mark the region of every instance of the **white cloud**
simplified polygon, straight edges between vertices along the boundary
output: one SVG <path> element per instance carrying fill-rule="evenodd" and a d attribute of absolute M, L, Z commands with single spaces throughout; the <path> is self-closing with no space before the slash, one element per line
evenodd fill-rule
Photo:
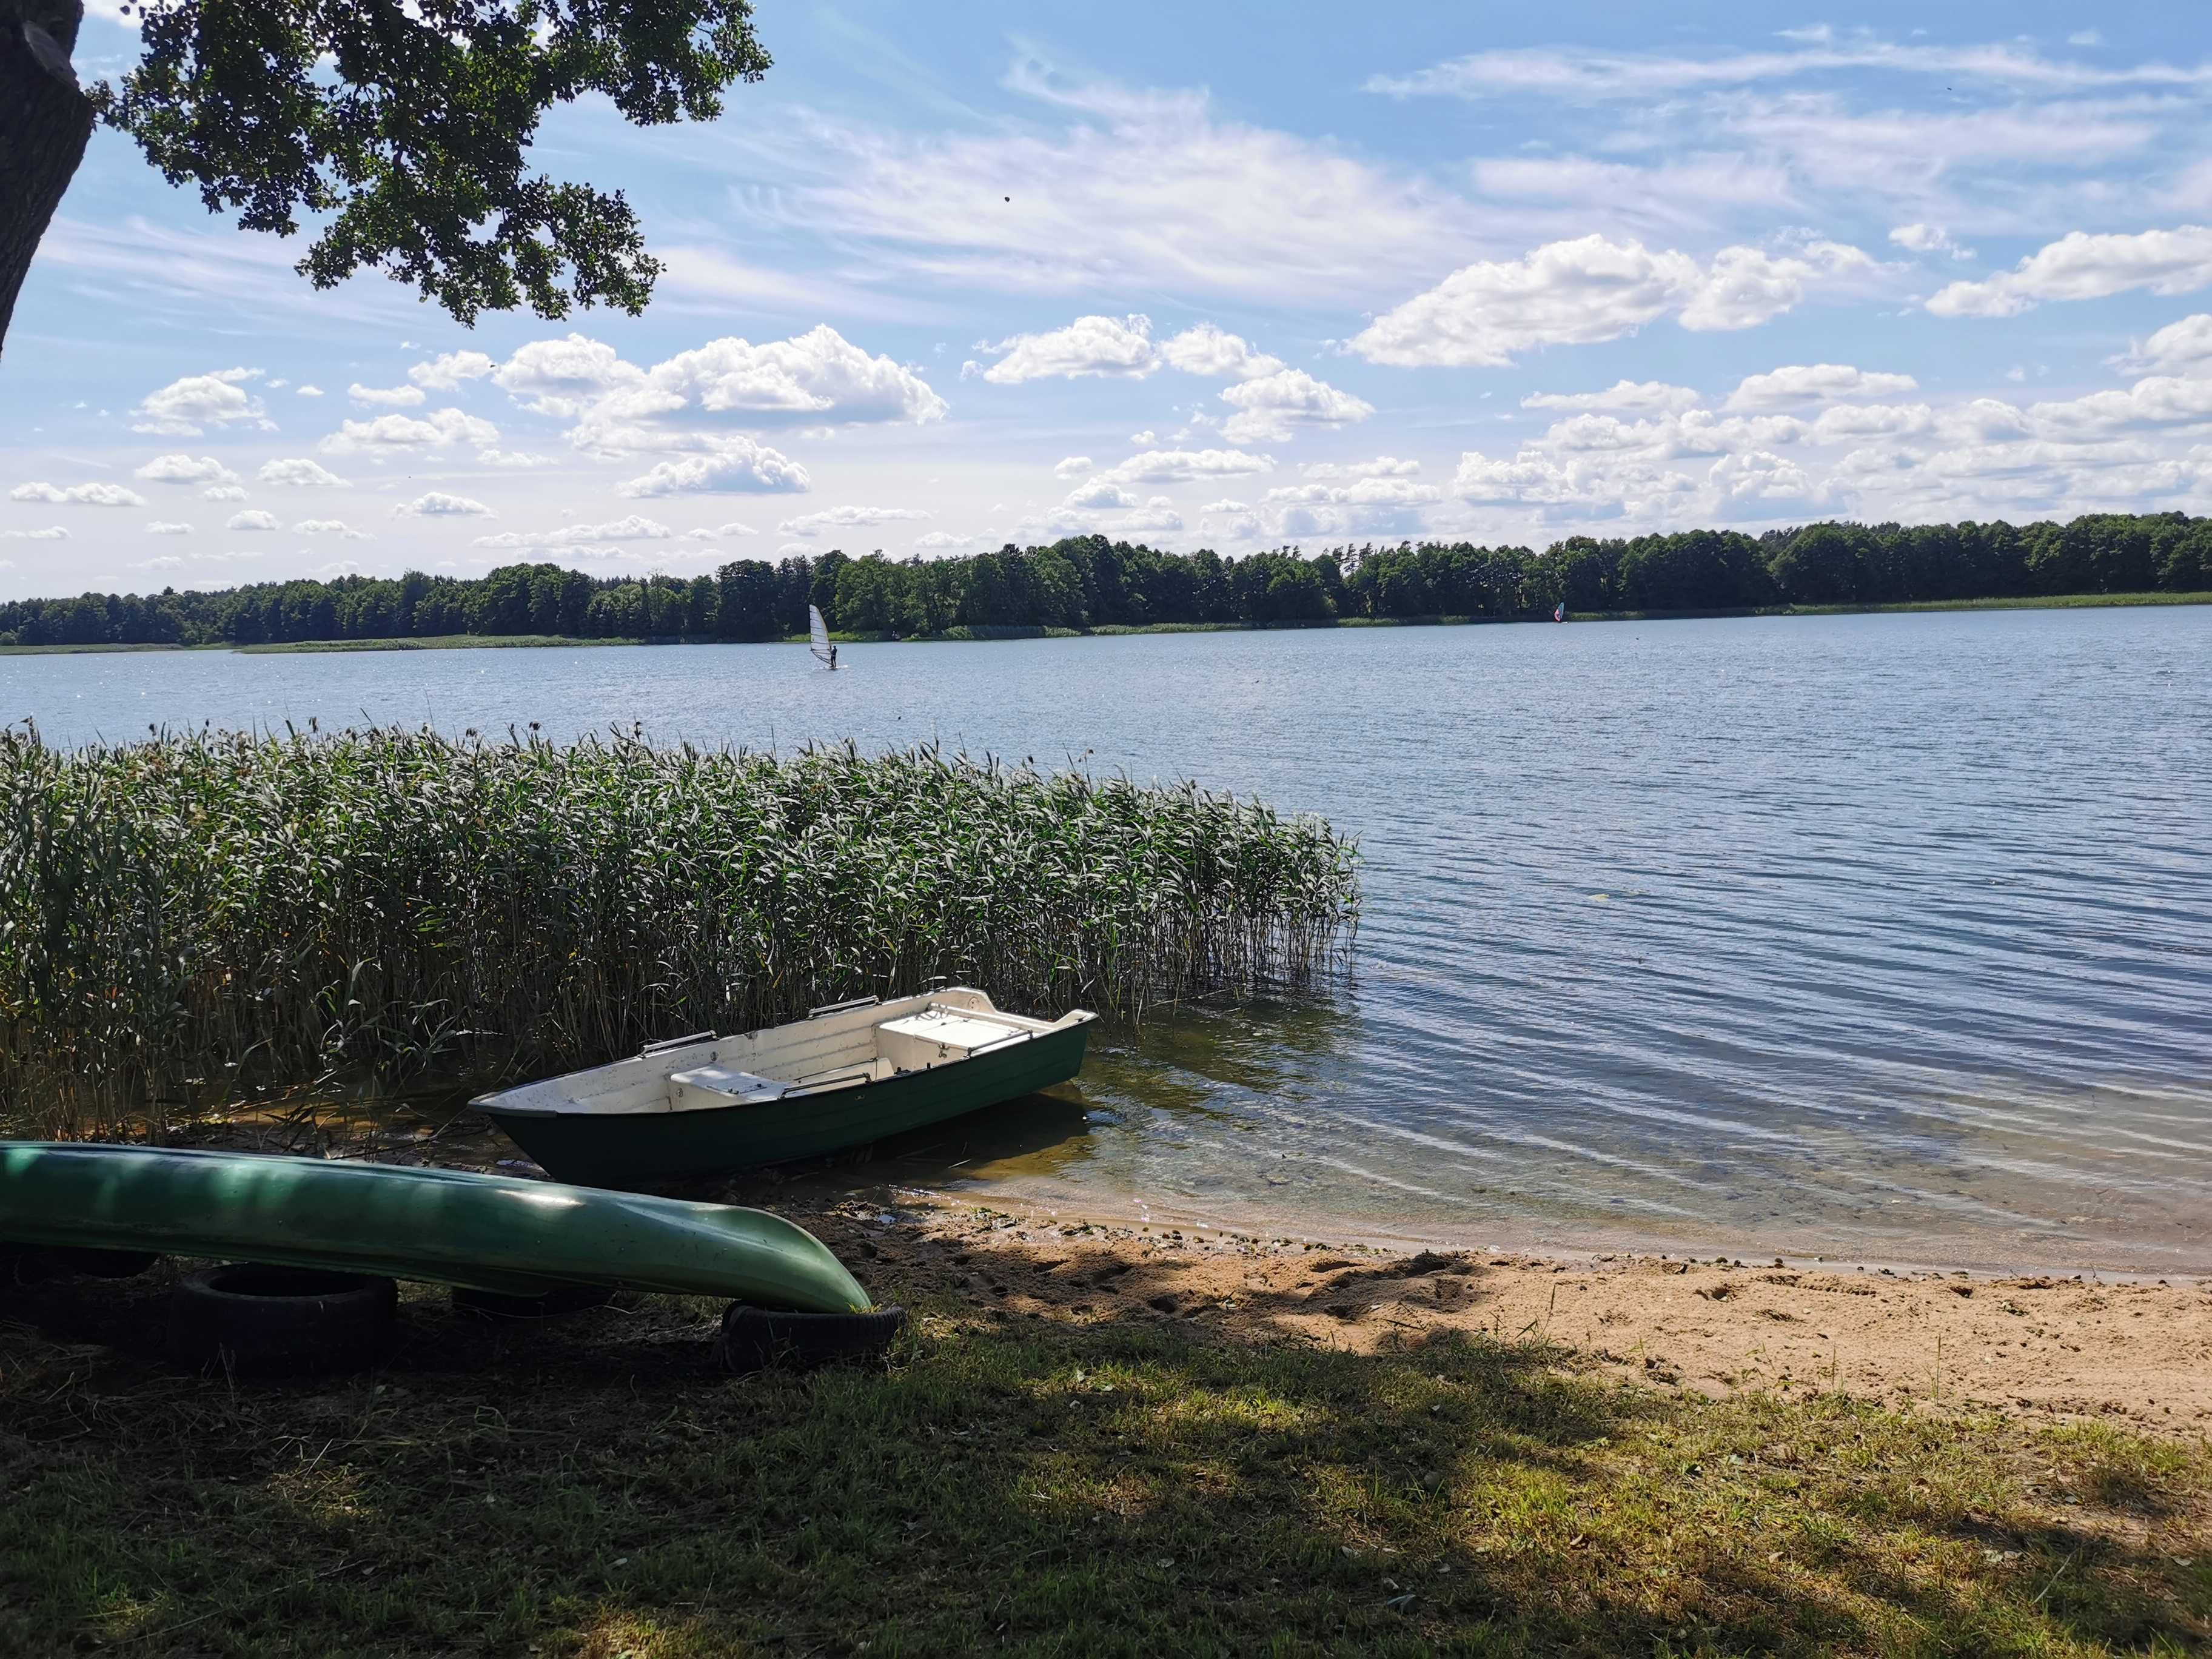
<path fill-rule="evenodd" d="M 1210 322 L 1192 327 L 1161 343 L 1158 355 L 1169 366 L 1184 373 L 1218 379 L 1248 380 L 1279 374 L 1287 367 L 1280 359 L 1257 351 L 1242 337 L 1222 330 Z"/>
<path fill-rule="evenodd" d="M 1148 450 L 1132 456 L 1101 475 L 1109 482 L 1163 483 L 1273 471 L 1275 463 L 1271 457 L 1241 451 L 1208 448 L 1204 450 Z"/>
<path fill-rule="evenodd" d="M 282 528 L 281 521 L 272 514 L 264 510 L 248 509 L 234 514 L 224 524 L 227 530 L 236 532 L 276 532 Z"/>
<path fill-rule="evenodd" d="M 143 481 L 178 483 L 235 483 L 239 476 L 213 457 L 193 458 L 182 453 L 161 455 L 136 469 L 133 477 Z"/>
<path fill-rule="evenodd" d="M 425 401 L 426 394 L 419 385 L 408 385 L 386 388 L 371 387 L 357 382 L 348 386 L 348 396 L 354 402 L 363 404 L 397 407 L 410 407 L 419 405 Z"/>
<path fill-rule="evenodd" d="M 70 539 L 70 533 L 64 526 L 56 526 L 48 527 L 0 532 L 0 538 L 40 541 L 54 541 Z"/>
<path fill-rule="evenodd" d="M 657 497 L 685 494 L 747 493 L 803 493 L 811 488 L 811 479 L 805 467 L 771 447 L 738 437 L 714 452 L 659 462 L 645 474 L 619 485 L 617 493 L 632 497 Z"/>
<path fill-rule="evenodd" d="M 191 437 L 199 435 L 206 426 L 249 422 L 269 426 L 261 401 L 242 390 L 245 385 L 262 376 L 259 369 L 240 368 L 181 378 L 144 398 L 133 410 L 135 432 Z"/>
<path fill-rule="evenodd" d="M 492 516 L 491 509 L 484 504 L 473 499 L 447 492 L 434 490 L 427 492 L 410 501 L 397 504 L 391 509 L 393 516 L 453 517 L 470 516 Z"/>
<path fill-rule="evenodd" d="M 408 379 L 416 386 L 431 391 L 451 392 L 464 380 L 491 375 L 495 367 L 491 357 L 473 349 L 441 354 L 435 358 L 413 365 L 408 371 Z"/>
<path fill-rule="evenodd" d="M 314 398 L 325 395 L 320 388 L 311 384 L 303 384 L 296 388 L 295 396 Z"/>
<path fill-rule="evenodd" d="M 1139 508 L 1124 514 L 1108 527 L 1115 532 L 1126 534 L 1179 531 L 1184 527 L 1184 520 L 1170 499 L 1164 495 L 1154 495 Z"/>
<path fill-rule="evenodd" d="M 1800 50 L 1734 52 L 1698 57 L 1550 48 L 1508 48 L 1477 52 L 1407 75 L 1376 75 L 1365 83 L 1365 90 L 1398 97 L 1437 94 L 1472 99 L 1511 95 L 1540 95 L 1575 101 L 1644 100 L 1678 93 L 1750 87 L 1796 76 L 1852 70 L 1871 70 L 2058 90 L 2129 86 L 2203 87 L 2212 78 L 2212 68 L 2170 65 L 2158 61 L 2114 68 L 2045 57 L 2031 49 L 2013 46 L 1899 44 L 1865 36 L 1845 45 L 1807 38 Z"/>
<path fill-rule="evenodd" d="M 158 535 L 188 535 L 192 533 L 192 526 L 187 522 L 156 520 L 147 523 L 144 527 L 146 533 Z"/>
<path fill-rule="evenodd" d="M 178 569 L 183 568 L 186 562 L 182 556 L 172 555 L 152 557 L 143 561 L 133 562 L 131 568 L 152 571 Z"/>
<path fill-rule="evenodd" d="M 1839 404 L 1825 410 L 1814 424 L 1813 437 L 1815 441 L 1827 443 L 1876 436 L 1894 437 L 1914 435 L 1929 430 L 1933 423 L 1933 412 L 1927 404 Z"/>
<path fill-rule="evenodd" d="M 928 520 L 933 514 L 921 509 L 847 506 L 812 513 L 781 521 L 777 530 L 787 536 L 811 537 L 828 531 L 866 527 L 893 521 Z"/>
<path fill-rule="evenodd" d="M 341 520 L 316 518 L 304 520 L 295 523 L 292 527 L 295 533 L 311 535 L 335 535 L 345 539 L 370 539 L 370 533 L 352 528 Z"/>
<path fill-rule="evenodd" d="M 444 408 L 421 418 L 397 414 L 383 415 L 367 421 L 344 421 L 337 432 L 324 438 L 317 447 L 326 453 L 372 453 L 379 449 L 400 451 L 465 444 L 486 447 L 497 445 L 498 430 L 491 422 L 453 408 Z"/>
<path fill-rule="evenodd" d="M 2165 295 L 2180 295 L 2212 283 L 2212 227 L 2185 225 L 2172 230 L 2153 230 L 2130 234 L 2092 234 L 2076 230 L 2022 259 L 2014 270 L 1979 281 L 1960 281 L 1946 286 L 1926 301 L 1927 310 L 1938 316 L 2002 318 L 2017 315 L 2045 301 L 2089 300 L 2142 288 Z"/>
<path fill-rule="evenodd" d="M 480 465 L 512 470 L 526 470 L 558 464 L 557 458 L 535 453 L 504 450 L 491 447 L 477 450 L 476 459 Z"/>
<path fill-rule="evenodd" d="M 976 540 L 975 536 L 957 534 L 941 531 L 929 532 L 916 539 L 913 544 L 918 550 L 938 550 L 968 547 Z"/>
<path fill-rule="evenodd" d="M 85 483 L 62 489 L 43 480 L 17 486 L 9 491 L 9 499 L 20 501 L 37 501 L 52 504 L 70 504 L 111 507 L 146 506 L 144 498 L 126 487 L 104 481 Z"/>
<path fill-rule="evenodd" d="M 622 359 L 613 347 L 573 332 L 561 338 L 534 341 L 519 349 L 491 376 L 492 381 L 513 398 L 538 412 L 567 417 L 580 414 L 586 403 L 611 390 L 636 384 L 644 378 L 644 371 Z"/>
<path fill-rule="evenodd" d="M 1136 507 L 1140 499 L 1132 492 L 1101 476 L 1077 486 L 1063 501 L 1062 507 L 1079 511 Z"/>
<path fill-rule="evenodd" d="M 503 549 L 560 548 L 622 541 L 669 539 L 676 533 L 665 523 L 636 514 L 629 514 L 618 520 L 563 526 L 554 530 L 526 532 L 510 532 L 476 538 L 472 545 Z"/>
<path fill-rule="evenodd" d="M 1128 441 L 1133 447 L 1145 448 L 1154 446 L 1158 441 L 1158 434 L 1150 428 L 1146 428 L 1128 435 Z"/>
<path fill-rule="evenodd" d="M 1303 475 L 1310 479 L 1407 477 L 1418 475 L 1422 468 L 1419 461 L 1388 456 L 1380 456 L 1368 461 L 1352 463 L 1310 463 L 1302 467 Z"/>
<path fill-rule="evenodd" d="M 1823 363 L 1787 366 L 1743 379 L 1724 405 L 1730 410 L 1770 409 L 1847 398 L 1885 397 L 1917 390 L 1918 382 L 1910 374 L 1865 371 L 1849 365 Z"/>
<path fill-rule="evenodd" d="M 1954 258 L 1963 259 L 1973 257 L 1973 250 L 1961 246 L 1941 226 L 1917 222 L 1897 227 L 1889 231 L 1888 240 L 1896 246 L 1917 253 L 1942 253 Z"/>
<path fill-rule="evenodd" d="M 983 380 L 1001 386 L 1049 377 L 1108 376 L 1143 378 L 1158 369 L 1161 361 L 1150 337 L 1150 319 L 1139 313 L 1120 319 L 1095 314 L 1080 317 L 1064 328 L 1044 332 L 1016 335 L 983 349 L 1000 359 L 982 374 Z"/>
<path fill-rule="evenodd" d="M 211 501 L 243 501 L 247 499 L 246 491 L 237 484 L 219 484 L 210 486 L 202 490 L 202 497 Z"/>
<path fill-rule="evenodd" d="M 1238 410 L 1223 425 L 1223 436 L 1232 443 L 1280 441 L 1289 439 L 1297 427 L 1331 428 L 1365 420 L 1375 412 L 1373 404 L 1329 386 L 1302 370 L 1281 369 L 1273 373 L 1232 384 L 1219 394 Z"/>
<path fill-rule="evenodd" d="M 1715 463 L 1708 473 L 1708 484 L 1729 502 L 1759 502 L 1802 499 L 1812 493 L 1811 481 L 1797 465 L 1763 450 L 1728 456 Z"/>
<path fill-rule="evenodd" d="M 256 476 L 258 482 L 267 484 L 291 487 L 337 487 L 345 485 L 349 481 L 334 474 L 313 459 L 306 458 L 286 458 L 270 460 L 259 468 Z"/>
<path fill-rule="evenodd" d="M 1751 327 L 1794 307 L 1813 282 L 1868 267 L 1873 263 L 1861 251 L 1831 242 L 1812 242 L 1797 253 L 1777 255 L 1748 246 L 1723 247 L 1707 265 L 1677 250 L 1652 251 L 1635 240 L 1616 242 L 1597 234 L 1537 247 L 1517 260 L 1474 263 L 1377 319 L 1351 342 L 1353 349 L 1370 361 L 1399 365 L 1503 366 L 1521 352 L 1546 345 L 1595 343 L 1615 338 L 1668 314 L 1695 332 Z"/>
<path fill-rule="evenodd" d="M 1566 411 L 1619 410 L 1632 412 L 1680 412 L 1698 406 L 1701 395 L 1690 388 L 1657 381 L 1632 382 L 1624 379 L 1606 391 L 1576 394 L 1536 393 L 1522 398 L 1522 407 Z"/>
<path fill-rule="evenodd" d="M 1052 471 L 1056 477 L 1066 479 L 1083 475 L 1092 470 L 1095 465 L 1091 456 L 1067 456 L 1055 465 Z"/>
<path fill-rule="evenodd" d="M 2155 373 L 2198 374 L 2212 372 L 2212 314 L 2195 313 L 2160 328 L 2118 361 L 2124 367 Z"/>
<path fill-rule="evenodd" d="M 752 526 L 732 520 L 716 527 L 698 527 L 684 532 L 684 539 L 709 541 L 726 538 L 749 537 L 758 533 Z"/>

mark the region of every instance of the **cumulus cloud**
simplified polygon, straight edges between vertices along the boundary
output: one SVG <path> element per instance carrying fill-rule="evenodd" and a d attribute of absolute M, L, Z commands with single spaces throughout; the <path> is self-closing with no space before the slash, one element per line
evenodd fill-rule
<path fill-rule="evenodd" d="M 2199 375 L 2212 372 L 2212 314 L 2196 313 L 2160 328 L 2118 361 L 2126 368 L 2171 374 Z"/>
<path fill-rule="evenodd" d="M 392 413 L 365 421 L 344 421 L 338 431 L 324 438 L 317 447 L 326 453 L 350 453 L 445 447 L 460 443 L 489 447 L 498 443 L 498 429 L 490 422 L 454 408 L 440 409 L 422 418 Z"/>
<path fill-rule="evenodd" d="M 295 533 L 311 535 L 334 535 L 345 539 L 372 539 L 368 532 L 353 528 L 343 521 L 334 519 L 312 518 L 295 522 L 292 527 Z"/>
<path fill-rule="evenodd" d="M 1409 477 L 1419 474 L 1421 467 L 1419 461 L 1388 456 L 1379 456 L 1370 460 L 1353 463 L 1314 463 L 1305 465 L 1300 471 L 1310 479 Z"/>
<path fill-rule="evenodd" d="M 192 533 L 192 526 L 187 522 L 158 520 L 148 522 L 144 527 L 146 533 L 156 535 L 187 535 Z"/>
<path fill-rule="evenodd" d="M 212 501 L 245 501 L 247 494 L 242 487 L 234 483 L 212 485 L 202 490 L 202 497 Z"/>
<path fill-rule="evenodd" d="M 635 514 L 617 520 L 563 526 L 553 530 L 526 532 L 510 532 L 475 538 L 472 545 L 501 549 L 564 548 L 623 541 L 669 539 L 676 533 L 668 525 Z"/>
<path fill-rule="evenodd" d="M 184 484 L 197 483 L 228 484 L 238 482 L 238 475 L 212 457 L 194 458 L 182 453 L 161 455 L 136 469 L 132 476 L 143 481 Z"/>
<path fill-rule="evenodd" d="M 425 401 L 426 392 L 418 384 L 385 388 L 371 387 L 357 382 L 348 386 L 348 396 L 353 402 L 369 405 L 398 407 L 418 406 Z"/>
<path fill-rule="evenodd" d="M 1524 351 L 1547 345 L 1595 343 L 1615 338 L 1667 315 L 1693 331 L 1731 331 L 1753 326 L 1795 307 L 1814 283 L 1869 267 L 1872 262 L 1861 250 L 1818 240 L 1793 253 L 1774 254 L 1746 246 L 1723 248 L 1707 264 L 1680 251 L 1649 249 L 1637 240 L 1616 242 L 1595 234 L 1538 247 L 1517 260 L 1480 262 L 1459 269 L 1434 288 L 1383 314 L 1350 342 L 1353 349 L 1370 361 L 1397 365 L 1503 366 Z"/>
<path fill-rule="evenodd" d="M 1150 497 L 1141 507 L 1124 514 L 1108 527 L 1115 533 L 1132 534 L 1179 531 L 1184 527 L 1184 520 L 1170 499 L 1163 495 Z"/>
<path fill-rule="evenodd" d="M 55 526 L 47 527 L 27 529 L 13 529 L 0 532 L 0 538 L 37 541 L 58 541 L 70 538 L 69 531 L 64 526 Z"/>
<path fill-rule="evenodd" d="M 232 515 L 226 522 L 224 528 L 235 532 L 276 532 L 282 528 L 281 521 L 272 514 L 264 510 L 249 509 Z"/>
<path fill-rule="evenodd" d="M 70 504 L 111 507 L 146 506 L 145 499 L 126 487 L 104 481 L 91 482 L 63 488 L 41 481 L 18 485 L 9 491 L 9 499 L 21 501 L 36 501 L 52 504 Z"/>
<path fill-rule="evenodd" d="M 1730 410 L 1765 409 L 1849 398 L 1883 397 L 1917 390 L 1919 383 L 1910 374 L 1865 371 L 1849 365 L 1824 363 L 1788 366 L 1745 378 L 1725 402 Z"/>
<path fill-rule="evenodd" d="M 1797 464 L 1761 450 L 1725 457 L 1714 464 L 1708 474 L 1708 483 L 1729 502 L 1793 501 L 1806 497 L 1813 491 L 1810 479 Z"/>
<path fill-rule="evenodd" d="M 1287 367 L 1280 359 L 1259 352 L 1241 337 L 1224 331 L 1212 323 L 1200 324 L 1161 343 L 1159 356 L 1170 367 L 1182 372 L 1210 378 L 1246 380 L 1276 374 Z"/>
<path fill-rule="evenodd" d="M 1941 253 L 1957 259 L 1972 258 L 1974 250 L 1960 246 L 1942 227 L 1926 223 L 1911 223 L 1893 228 L 1887 234 L 1892 243 L 1910 252 L 1925 254 Z"/>
<path fill-rule="evenodd" d="M 1273 471 L 1275 464 L 1272 457 L 1232 449 L 1209 448 L 1202 450 L 1147 450 L 1131 456 L 1101 476 L 1109 483 L 1164 483 Z"/>
<path fill-rule="evenodd" d="M 715 451 L 659 462 L 646 473 L 619 486 L 617 492 L 627 496 L 651 498 L 688 494 L 752 493 L 803 493 L 811 487 L 806 469 L 774 448 L 737 437 Z"/>
<path fill-rule="evenodd" d="M 708 541 L 726 538 L 748 537 L 759 533 L 751 526 L 739 522 L 731 521 L 716 527 L 699 527 L 683 532 L 685 539 Z"/>
<path fill-rule="evenodd" d="M 244 390 L 246 385 L 262 377 L 261 369 L 238 368 L 180 378 L 146 397 L 132 410 L 134 431 L 162 435 L 199 436 L 207 426 L 245 422 L 270 426 L 261 401 Z"/>
<path fill-rule="evenodd" d="M 480 501 L 454 494 L 434 490 L 427 492 L 410 501 L 396 504 L 391 510 L 393 516 L 451 517 L 474 516 L 492 516 L 490 508 Z"/>
<path fill-rule="evenodd" d="M 915 549 L 925 550 L 940 550 L 968 547 L 977 538 L 971 535 L 956 534 L 942 531 L 929 532 L 916 538 L 913 544 Z"/>
<path fill-rule="evenodd" d="M 256 473 L 258 481 L 265 484 L 289 487 L 337 487 L 345 485 L 349 481 L 331 472 L 313 459 L 307 458 L 276 459 L 264 464 Z"/>
<path fill-rule="evenodd" d="M 1102 477 L 1091 479 L 1078 486 L 1061 502 L 1064 508 L 1079 511 L 1128 508 L 1139 506 L 1139 498 L 1124 487 Z"/>
<path fill-rule="evenodd" d="M 464 350 L 447 353 L 410 367 L 407 377 L 415 386 L 431 391 L 451 392 L 463 381 L 491 375 L 495 367 L 492 359 L 480 351 Z"/>
<path fill-rule="evenodd" d="M 1055 477 L 1063 479 L 1079 477 L 1093 470 L 1095 463 L 1091 456 L 1067 456 L 1054 465 L 1053 471 Z"/>
<path fill-rule="evenodd" d="M 1690 388 L 1657 381 L 1632 382 L 1624 379 L 1605 391 L 1583 393 L 1534 393 L 1522 399 L 1522 407 L 1565 411 L 1618 410 L 1627 412 L 1680 412 L 1698 406 L 1701 395 Z"/>
<path fill-rule="evenodd" d="M 892 507 L 845 506 L 802 515 L 781 521 L 777 527 L 781 534 L 809 538 L 830 531 L 866 527 L 893 521 L 928 520 L 932 514 L 921 509 Z"/>
<path fill-rule="evenodd" d="M 1000 359 L 981 374 L 986 381 L 1003 385 L 1053 377 L 1100 376 L 1143 378 L 1159 368 L 1160 359 L 1150 337 L 1151 320 L 1140 313 L 1118 319 L 1100 315 L 1080 316 L 1065 328 L 1042 332 L 1015 335 L 982 350 Z"/>
<path fill-rule="evenodd" d="M 1219 394 L 1237 410 L 1223 425 L 1223 436 L 1232 443 L 1285 441 L 1297 428 L 1333 428 L 1365 420 L 1375 412 L 1372 404 L 1319 380 L 1304 371 L 1287 368 L 1232 384 Z"/>
<path fill-rule="evenodd" d="M 1926 309 L 1937 316 L 1997 318 L 2014 316 L 2047 301 L 2089 300 L 2141 289 L 2167 296 L 2186 293 L 2212 283 L 2212 227 L 2185 225 L 2172 230 L 2152 230 L 2136 234 L 2091 234 L 2076 230 L 2022 259 L 2014 270 L 1978 281 L 1961 281 L 1947 285 L 1926 301 Z"/>
<path fill-rule="evenodd" d="M 295 396 L 314 398 L 325 395 L 320 388 L 311 384 L 302 384 L 296 388 Z"/>
<path fill-rule="evenodd" d="M 634 385 L 643 379 L 644 370 L 623 360 L 614 348 L 575 332 L 561 338 L 534 341 L 518 349 L 490 376 L 494 383 L 516 400 L 538 412 L 569 418 L 580 414 L 586 403 L 615 388 Z"/>
<path fill-rule="evenodd" d="M 1839 404 L 1824 410 L 1814 424 L 1813 437 L 1816 441 L 1827 443 L 1871 437 L 1903 437 L 1927 431 L 1933 423 L 1933 412 L 1926 404 Z"/>

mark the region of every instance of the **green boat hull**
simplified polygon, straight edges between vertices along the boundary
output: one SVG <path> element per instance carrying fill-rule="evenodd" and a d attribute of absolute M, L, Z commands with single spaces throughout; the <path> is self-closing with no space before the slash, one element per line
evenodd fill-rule
<path fill-rule="evenodd" d="M 732 1297 L 763 1307 L 824 1314 L 867 1311 L 871 1298 L 830 1250 L 805 1230 L 767 1212 L 494 1176 L 317 1159 L 70 1143 L 0 1142 L 0 1242 L 153 1252 L 373 1273 L 524 1296 L 580 1283 L 647 1291 Z"/>
<path fill-rule="evenodd" d="M 642 1188 L 684 1178 L 726 1173 L 834 1152 L 933 1124 L 1072 1079 L 1081 1068 L 1089 1031 L 1087 1024 L 1060 1030 L 961 1062 L 795 1099 L 682 1111 L 605 1113 L 520 1111 L 487 1103 L 483 1108 L 503 1132 L 557 1180 L 623 1188 Z"/>

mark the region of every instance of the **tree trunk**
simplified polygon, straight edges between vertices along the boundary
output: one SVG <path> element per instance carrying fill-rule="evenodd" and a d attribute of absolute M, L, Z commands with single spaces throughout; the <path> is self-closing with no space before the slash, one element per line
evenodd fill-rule
<path fill-rule="evenodd" d="M 15 302 L 27 271 L 58 205 L 82 159 L 94 122 L 94 107 L 81 88 L 70 64 L 82 12 L 82 0 L 0 0 L 0 345 L 3 345 Z"/>

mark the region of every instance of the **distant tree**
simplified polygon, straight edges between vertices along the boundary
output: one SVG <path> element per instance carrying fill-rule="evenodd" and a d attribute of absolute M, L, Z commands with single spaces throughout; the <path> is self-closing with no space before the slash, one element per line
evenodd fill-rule
<path fill-rule="evenodd" d="M 33 257 L 100 121 L 127 131 L 172 185 L 196 184 L 210 212 L 236 215 L 242 228 L 292 236 L 311 217 L 320 233 L 297 269 L 319 288 L 372 267 L 412 284 L 463 322 L 525 304 L 549 319 L 599 302 L 640 312 L 659 270 L 623 196 L 528 172 L 527 151 L 548 109 L 597 92 L 636 125 L 714 118 L 732 82 L 757 82 L 771 61 L 754 36 L 750 0 L 141 0 L 142 58 L 117 86 L 81 87 L 72 65 L 83 0 L 0 0 L 0 343 Z"/>

